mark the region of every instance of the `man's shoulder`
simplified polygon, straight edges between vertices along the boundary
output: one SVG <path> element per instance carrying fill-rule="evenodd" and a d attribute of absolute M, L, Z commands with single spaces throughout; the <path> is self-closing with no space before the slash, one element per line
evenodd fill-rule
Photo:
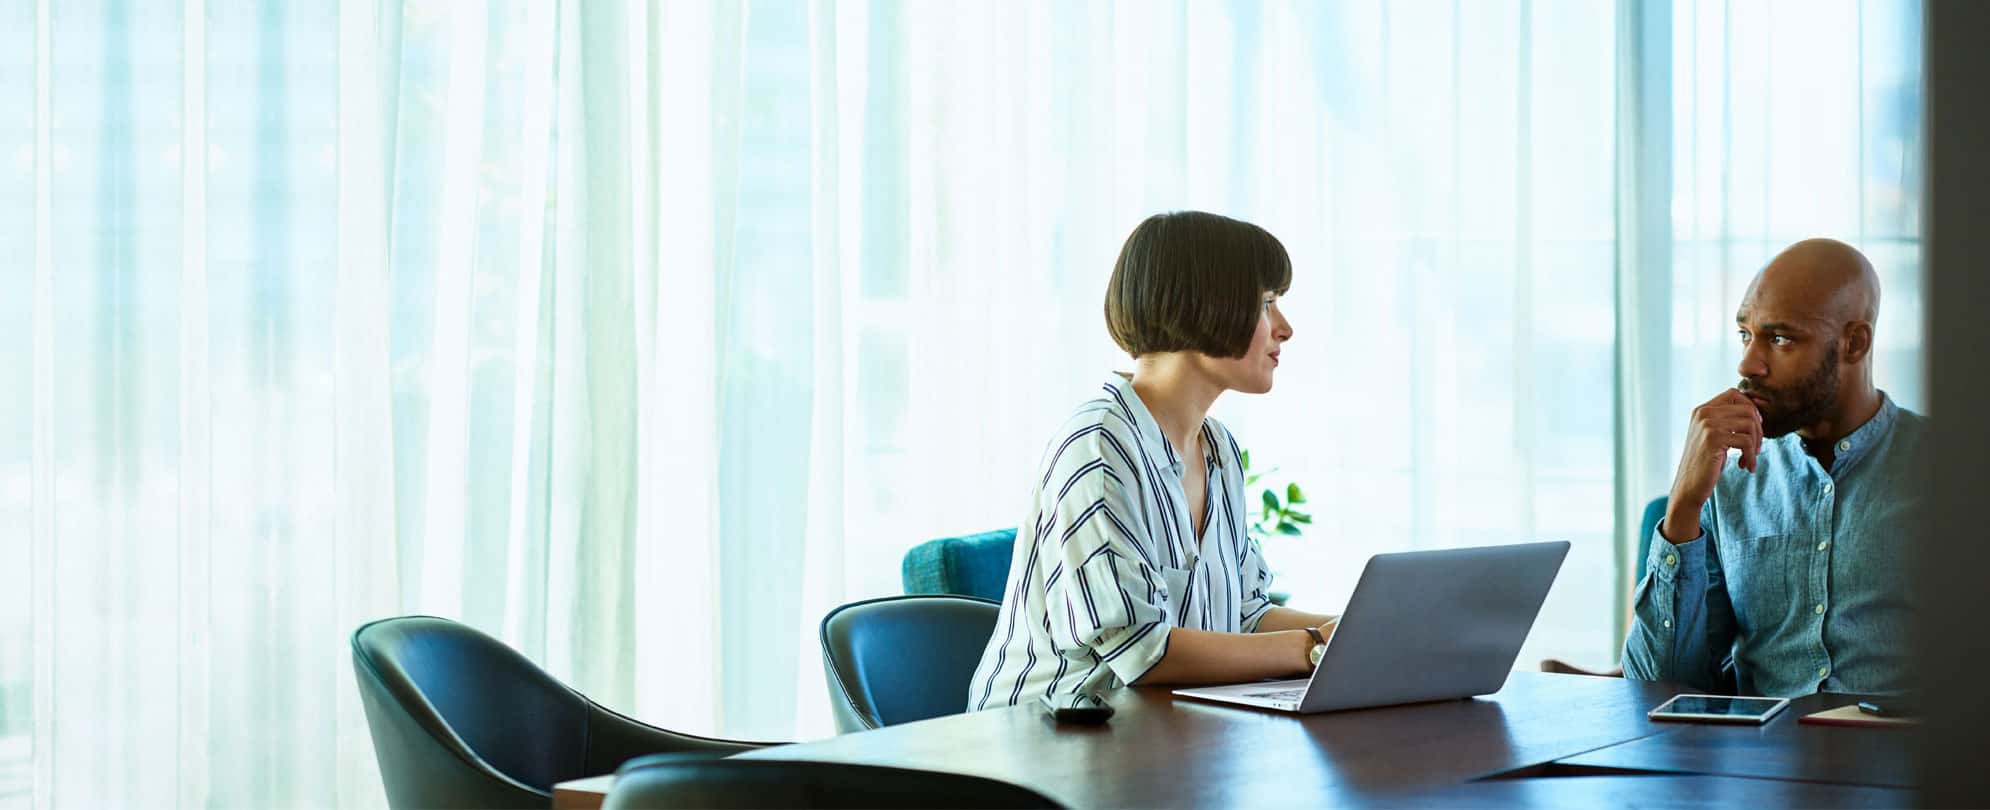
<path fill-rule="evenodd" d="M 1901 408 L 1896 416 L 1889 435 L 1882 445 L 1883 456 L 1875 467 L 1874 477 L 1890 481 L 1893 487 L 1917 491 L 1921 489 L 1921 478 L 1926 474 L 1925 455 L 1933 433 L 1931 420 L 1928 416 Z"/>
<path fill-rule="evenodd" d="M 1931 419 L 1926 415 L 1901 407 L 1896 414 L 1893 430 L 1894 436 L 1918 443 L 1931 426 Z"/>

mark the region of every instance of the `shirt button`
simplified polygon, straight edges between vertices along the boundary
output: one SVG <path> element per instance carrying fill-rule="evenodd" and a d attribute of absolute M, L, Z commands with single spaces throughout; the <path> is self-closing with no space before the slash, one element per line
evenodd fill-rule
<path fill-rule="evenodd" d="M 1662 625 L 1666 628 L 1672 628 L 1672 620 L 1664 620 Z"/>
<path fill-rule="evenodd" d="M 1833 484 L 1828 482 L 1823 485 L 1823 490 L 1827 495 L 1833 491 Z"/>
<path fill-rule="evenodd" d="M 1817 546 L 1817 550 L 1822 551 L 1826 549 L 1829 545 L 1829 541 L 1822 541 Z"/>
<path fill-rule="evenodd" d="M 1851 447 L 1849 441 L 1841 441 L 1837 446 L 1837 448 L 1840 452 L 1849 451 Z"/>
<path fill-rule="evenodd" d="M 1818 676 L 1820 679 L 1825 678 L 1828 674 L 1828 666 L 1826 667 L 1820 667 L 1818 671 Z"/>
<path fill-rule="evenodd" d="M 1814 613 L 1818 615 L 1823 615 L 1826 609 L 1824 604 L 1820 603 L 1814 607 Z"/>
<path fill-rule="evenodd" d="M 1669 566 L 1676 564 L 1676 555 L 1668 553 L 1664 559 L 1665 564 Z"/>

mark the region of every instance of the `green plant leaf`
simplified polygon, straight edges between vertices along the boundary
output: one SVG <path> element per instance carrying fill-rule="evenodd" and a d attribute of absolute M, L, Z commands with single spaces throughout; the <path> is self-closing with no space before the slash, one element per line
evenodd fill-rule
<path fill-rule="evenodd" d="M 1313 523 L 1313 515 L 1292 508 L 1308 501 L 1298 483 L 1287 483 L 1283 492 L 1285 499 L 1281 501 L 1278 487 L 1268 486 L 1261 490 L 1260 506 L 1253 515 L 1247 516 L 1246 533 L 1255 543 L 1276 534 L 1298 537 L 1302 533 L 1300 526 Z M 1240 450 L 1239 458 L 1246 487 L 1253 487 L 1279 471 L 1277 467 L 1253 470 L 1250 450 Z"/>

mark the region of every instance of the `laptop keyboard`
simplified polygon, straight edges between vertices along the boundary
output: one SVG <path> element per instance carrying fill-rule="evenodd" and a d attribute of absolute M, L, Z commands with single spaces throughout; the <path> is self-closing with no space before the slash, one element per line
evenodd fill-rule
<path fill-rule="evenodd" d="M 1247 693 L 1246 697 L 1292 702 L 1300 700 L 1304 693 L 1305 689 L 1287 689 L 1283 690 Z"/>

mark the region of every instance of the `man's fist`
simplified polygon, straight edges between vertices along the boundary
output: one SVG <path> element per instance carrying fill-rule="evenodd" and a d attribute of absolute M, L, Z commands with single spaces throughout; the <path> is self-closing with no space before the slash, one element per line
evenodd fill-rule
<path fill-rule="evenodd" d="M 1699 516 L 1704 505 L 1710 498 L 1726 464 L 1730 449 L 1741 451 L 1739 463 L 1743 469 L 1754 473 L 1763 438 L 1761 414 L 1754 403 L 1732 387 L 1693 410 L 1689 424 L 1686 444 L 1673 484 L 1662 533 L 1671 543 L 1688 542 L 1700 536 Z"/>

